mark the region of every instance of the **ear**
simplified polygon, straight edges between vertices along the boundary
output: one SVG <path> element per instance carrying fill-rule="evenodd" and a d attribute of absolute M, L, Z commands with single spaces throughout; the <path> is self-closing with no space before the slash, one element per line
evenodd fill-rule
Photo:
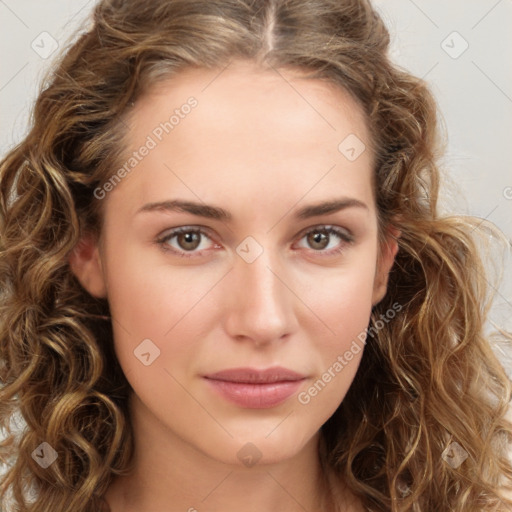
<path fill-rule="evenodd" d="M 86 290 L 93 296 L 97 298 L 106 298 L 106 286 L 102 268 L 98 244 L 95 236 L 91 234 L 86 234 L 79 241 L 70 254 L 68 260 L 72 271 L 83 287 Z"/>
<path fill-rule="evenodd" d="M 372 305 L 374 306 L 380 302 L 386 294 L 389 274 L 393 265 L 398 249 L 398 240 L 401 234 L 401 231 L 394 227 L 391 226 L 387 228 L 384 241 L 381 242 L 379 255 L 377 261 L 377 266 L 374 283 L 374 287 L 372 299 Z"/>

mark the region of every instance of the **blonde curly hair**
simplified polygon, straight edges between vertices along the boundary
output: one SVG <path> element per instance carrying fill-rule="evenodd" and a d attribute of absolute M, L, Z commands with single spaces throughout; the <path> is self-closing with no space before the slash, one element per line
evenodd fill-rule
<path fill-rule="evenodd" d="M 134 446 L 126 403 L 131 389 L 115 357 L 108 302 L 88 295 L 69 269 L 68 256 L 85 232 L 99 233 L 102 223 L 101 201 L 94 194 L 120 162 L 126 128 L 123 118 L 132 103 L 158 81 L 166 80 L 187 67 L 221 68 L 233 58 L 252 60 L 264 66 L 296 68 L 346 89 L 364 107 L 375 152 L 374 179 L 381 235 L 390 224 L 400 231 L 399 249 L 385 298 L 372 310 L 372 325 L 397 302 L 403 307 L 392 321 L 372 330 L 353 384 L 335 414 L 323 425 L 320 456 L 334 488 L 342 479 L 371 512 L 509 510 L 512 502 L 503 492 L 511 487 L 512 467 L 507 455 L 512 427 L 505 417 L 511 397 L 511 384 L 484 331 L 490 297 L 475 235 L 486 228 L 476 218 L 440 216 L 437 210 L 440 144 L 436 103 L 425 82 L 393 64 L 388 57 L 389 35 L 383 22 L 368 0 L 102 0 L 94 10 L 94 24 L 69 47 L 51 71 L 35 103 L 32 128 L 24 140 L 6 155 L 0 165 L 0 425 L 7 435 L 0 445 L 0 460 L 9 467 L 0 480 L 0 497 L 13 499 L 13 512 L 95 512 L 108 509 L 103 497 L 114 475 L 129 474 Z M 54 464 L 43 470 L 31 455 L 44 440 L 59 454 Z M 442 456 L 455 441 L 467 452 L 467 460 L 455 469 Z M 19 431 L 12 427 L 18 414 L 26 425 Z"/>

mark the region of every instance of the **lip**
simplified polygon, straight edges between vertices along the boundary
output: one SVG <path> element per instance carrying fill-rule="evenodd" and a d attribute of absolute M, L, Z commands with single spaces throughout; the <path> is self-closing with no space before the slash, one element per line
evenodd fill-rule
<path fill-rule="evenodd" d="M 306 377 L 294 371 L 281 367 L 273 367 L 261 370 L 250 368 L 236 368 L 224 370 L 204 376 L 208 384 L 223 397 L 234 404 L 244 408 L 260 409 L 274 407 L 282 403 L 295 393 Z"/>

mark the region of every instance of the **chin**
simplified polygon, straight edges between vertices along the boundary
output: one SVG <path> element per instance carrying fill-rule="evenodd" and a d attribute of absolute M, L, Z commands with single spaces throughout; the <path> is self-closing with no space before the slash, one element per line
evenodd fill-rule
<path fill-rule="evenodd" d="M 253 429 L 252 434 L 241 436 L 236 436 L 228 441 L 228 445 L 217 445 L 216 453 L 210 453 L 214 458 L 226 464 L 235 465 L 241 468 L 252 468 L 264 465 L 271 465 L 286 461 L 298 455 L 309 443 L 314 444 L 315 451 L 318 432 L 311 437 L 301 437 L 296 430 L 293 432 L 289 429 L 278 427 L 275 431 L 267 430 L 264 432 L 256 434 Z M 278 434 L 276 430 L 282 428 L 282 431 Z"/>

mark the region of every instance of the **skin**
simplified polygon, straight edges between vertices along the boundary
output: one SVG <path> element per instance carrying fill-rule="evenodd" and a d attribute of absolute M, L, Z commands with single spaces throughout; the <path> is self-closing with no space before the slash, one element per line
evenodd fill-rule
<path fill-rule="evenodd" d="M 154 128 L 193 95 L 199 103 L 103 200 L 104 221 L 99 239 L 86 235 L 70 257 L 71 268 L 85 288 L 94 296 L 108 298 L 112 314 L 116 355 L 134 391 L 130 404 L 136 444 L 134 473 L 114 481 L 105 496 L 113 512 L 205 511 L 318 511 L 322 478 L 318 457 L 319 429 L 341 403 L 356 373 L 363 351 L 359 351 L 309 403 L 301 404 L 295 394 L 281 405 L 265 409 L 247 409 L 228 402 L 207 385 L 202 375 L 227 368 L 285 366 L 306 376 L 298 392 L 307 391 L 367 327 L 372 306 L 382 299 L 397 247 L 391 237 L 379 248 L 376 208 L 371 179 L 373 157 L 368 149 L 351 162 L 337 148 L 349 133 L 370 145 L 362 109 L 345 91 L 320 81 L 301 78 L 299 72 L 263 70 L 251 63 L 233 61 L 223 72 L 201 69 L 185 70 L 169 81 L 158 85 L 137 101 L 128 120 L 127 156 L 142 145 Z M 177 198 L 221 207 L 233 215 L 230 221 L 202 217 L 183 211 L 136 212 L 145 204 Z M 336 212 L 299 220 L 293 214 L 304 206 L 341 198 L 355 199 L 366 206 L 350 206 Z M 196 249 L 183 236 L 171 238 L 159 245 L 157 241 L 179 226 L 203 227 L 204 232 Z M 161 354 L 147 367 L 134 354 L 141 341 L 150 338 Z M 250 264 L 237 253 L 237 248 L 250 235 L 264 251 Z M 258 463 L 248 468 L 236 453 L 250 441 L 261 455 Z M 353 237 L 350 243 L 320 230 L 332 225 Z M 356 499 L 344 488 L 347 510 L 362 510 Z M 162 249 L 166 246 L 193 255 L 189 259 Z M 304 232 L 316 228 L 316 238 Z"/>

